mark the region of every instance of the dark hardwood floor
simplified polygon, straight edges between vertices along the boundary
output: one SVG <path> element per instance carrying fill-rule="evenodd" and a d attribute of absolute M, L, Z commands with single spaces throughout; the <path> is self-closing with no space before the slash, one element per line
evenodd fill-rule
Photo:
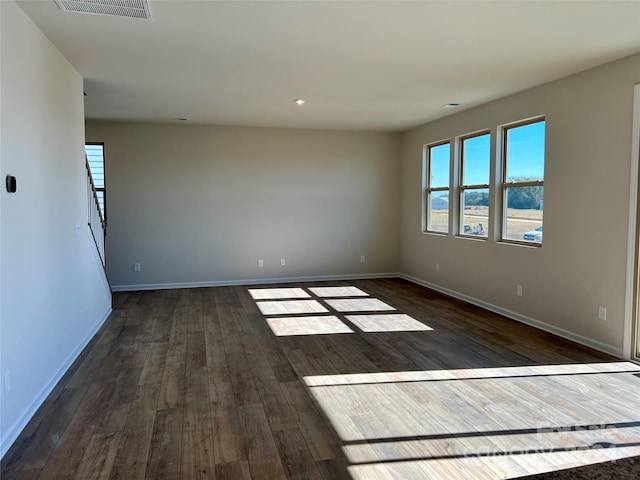
<path fill-rule="evenodd" d="M 114 293 L 114 312 L 50 395 L 1 462 L 1 480 L 94 479 L 290 479 L 513 478 L 536 474 L 536 478 L 637 478 L 640 449 L 640 367 L 594 351 L 398 279 L 369 280 Z"/>

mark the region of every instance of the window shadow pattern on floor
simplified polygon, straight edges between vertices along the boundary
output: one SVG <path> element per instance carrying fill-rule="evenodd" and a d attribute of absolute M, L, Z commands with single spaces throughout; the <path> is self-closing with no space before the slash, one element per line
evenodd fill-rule
<path fill-rule="evenodd" d="M 611 461 L 640 455 L 640 418 L 629 405 L 640 405 L 640 387 L 634 377 L 640 376 L 640 366 L 626 362 L 532 364 L 526 361 L 492 367 L 466 368 L 474 364 L 471 351 L 489 352 L 487 345 L 456 345 L 450 355 L 467 355 L 456 368 L 443 368 L 442 348 L 422 352 L 414 343 L 408 342 L 404 348 L 408 358 L 422 356 L 428 361 L 433 357 L 433 369 L 416 369 L 414 363 L 392 356 L 384 361 L 373 360 L 371 346 L 382 352 L 390 345 L 396 348 L 411 335 L 432 335 L 441 348 L 449 342 L 448 332 L 402 311 L 387 299 L 383 301 L 356 286 L 342 286 L 291 288 L 257 288 L 248 290 L 270 328 L 290 353 L 290 358 L 312 397 L 338 436 L 352 479 L 379 478 L 514 478 Z M 346 346 L 352 343 L 362 355 L 353 354 Z M 499 364 L 499 353 L 493 362 Z M 299 340 L 306 336 L 315 339 Z"/>

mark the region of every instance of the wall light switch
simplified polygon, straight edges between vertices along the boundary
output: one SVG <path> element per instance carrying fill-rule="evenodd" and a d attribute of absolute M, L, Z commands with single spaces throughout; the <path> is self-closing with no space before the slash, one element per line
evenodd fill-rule
<path fill-rule="evenodd" d="M 603 321 L 606 321 L 607 319 L 607 308 L 604 306 L 599 306 L 598 309 L 598 318 Z"/>
<path fill-rule="evenodd" d="M 259 268 L 263 268 L 264 266 L 264 261 L 263 259 L 259 259 L 258 262 L 258 266 Z"/>
<path fill-rule="evenodd" d="M 281 266 L 286 266 L 286 259 L 282 258 L 281 261 Z"/>
<path fill-rule="evenodd" d="M 134 263 L 133 268 L 134 266 L 134 272 L 141 272 L 141 264 L 139 263 Z"/>

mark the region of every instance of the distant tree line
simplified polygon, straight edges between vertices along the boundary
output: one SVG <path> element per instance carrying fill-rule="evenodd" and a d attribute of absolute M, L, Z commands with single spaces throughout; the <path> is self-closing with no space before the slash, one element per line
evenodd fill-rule
<path fill-rule="evenodd" d="M 542 209 L 543 203 L 543 187 L 539 186 L 527 186 L 523 187 L 515 187 L 509 188 L 507 196 L 507 207 L 515 209 L 529 209 L 538 210 Z M 513 177 L 508 179 L 510 181 L 517 182 L 534 181 L 539 178 L 523 177 Z"/>
<path fill-rule="evenodd" d="M 507 196 L 507 204 L 508 208 L 519 209 L 530 209 L 539 210 L 542 208 L 543 192 L 543 188 L 538 186 L 527 186 L 523 187 L 509 188 Z"/>
<path fill-rule="evenodd" d="M 522 187 L 515 187 L 509 188 L 508 193 L 507 204 L 508 208 L 519 209 L 526 209 L 541 210 L 543 203 L 543 187 L 537 186 L 526 186 Z M 465 195 L 465 206 L 489 206 L 489 194 L 485 191 L 467 191 Z M 526 181 L 531 180 L 526 178 L 514 178 L 513 181 Z M 447 199 L 449 194 L 444 194 L 440 196 Z"/>
<path fill-rule="evenodd" d="M 489 206 L 489 197 L 488 192 L 472 191 L 468 191 L 465 195 L 465 206 Z"/>

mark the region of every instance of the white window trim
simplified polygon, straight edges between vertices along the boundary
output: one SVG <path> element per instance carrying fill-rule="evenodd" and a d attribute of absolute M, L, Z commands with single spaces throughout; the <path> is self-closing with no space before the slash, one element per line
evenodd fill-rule
<path fill-rule="evenodd" d="M 540 181 L 516 182 L 507 182 L 505 177 L 507 170 L 507 156 L 506 151 L 507 131 L 511 129 L 544 121 L 546 122 L 546 115 L 537 116 L 502 125 L 498 127 L 500 133 L 498 137 L 499 144 L 496 153 L 496 165 L 499 166 L 498 178 L 499 190 L 499 204 L 498 211 L 500 220 L 499 239 L 499 243 L 523 246 L 529 247 L 542 248 L 544 242 L 534 242 L 523 240 L 505 238 L 505 233 L 507 228 L 506 201 L 507 188 L 514 187 L 539 186 L 544 187 L 544 180 Z M 545 137 L 545 163 L 546 161 L 546 135 Z"/>
<path fill-rule="evenodd" d="M 484 129 L 457 137 L 456 142 L 458 146 L 457 150 L 459 153 L 457 159 L 459 173 L 457 177 L 458 183 L 458 191 L 456 196 L 458 200 L 456 206 L 458 231 L 457 236 L 463 238 L 485 241 L 489 240 L 492 215 L 491 203 L 492 205 L 493 190 L 491 184 L 491 179 L 493 158 L 491 150 L 491 129 Z M 489 134 L 490 143 L 489 162 L 489 183 L 485 184 L 474 184 L 464 185 L 464 141 Z M 483 236 L 468 234 L 464 234 L 463 195 L 466 190 L 482 189 L 480 188 L 489 190 L 489 198 L 487 225 L 483 227 L 487 235 Z"/>
<path fill-rule="evenodd" d="M 451 202 L 452 198 L 451 191 L 452 193 L 451 179 L 452 165 L 451 158 L 452 148 L 451 139 L 445 139 L 423 145 L 423 160 L 422 203 L 422 233 L 443 236 L 448 236 L 451 230 L 452 210 L 452 206 Z M 450 150 L 449 169 L 450 178 L 448 186 L 432 188 L 430 187 L 431 169 L 431 162 L 430 153 L 431 149 L 443 145 L 449 145 Z M 430 200 L 432 192 L 437 192 L 440 191 L 445 191 L 449 192 L 448 221 L 447 232 L 430 229 L 431 209 L 431 204 Z"/>

